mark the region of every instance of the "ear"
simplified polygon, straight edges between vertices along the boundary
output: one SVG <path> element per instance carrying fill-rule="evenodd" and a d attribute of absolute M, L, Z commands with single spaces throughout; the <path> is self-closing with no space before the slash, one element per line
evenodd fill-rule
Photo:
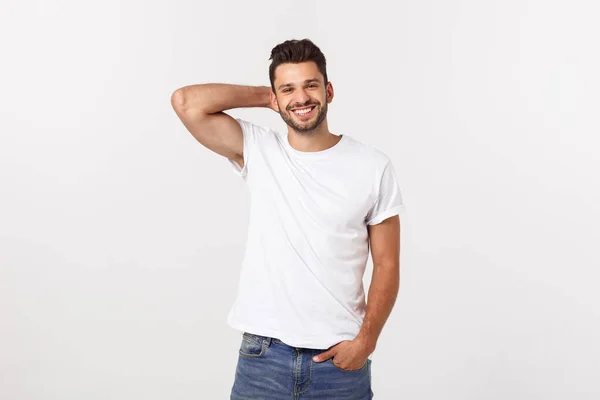
<path fill-rule="evenodd" d="M 275 95 L 272 90 L 270 92 L 270 96 L 271 108 L 277 112 L 280 112 L 279 107 L 276 96 Z"/>
<path fill-rule="evenodd" d="M 331 82 L 328 82 L 326 87 L 327 101 L 328 104 L 332 102 L 334 95 L 334 91 L 333 86 Z"/>

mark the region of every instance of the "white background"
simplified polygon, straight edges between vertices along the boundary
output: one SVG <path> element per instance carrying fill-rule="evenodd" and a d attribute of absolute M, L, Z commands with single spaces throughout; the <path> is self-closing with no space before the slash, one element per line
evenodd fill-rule
<path fill-rule="evenodd" d="M 225 317 L 233 301 L 245 243 L 249 201 L 246 188 L 226 160 L 202 147 L 185 129 L 170 107 L 171 92 L 184 85 L 207 82 L 268 85 L 268 57 L 273 46 L 289 38 L 310 38 L 324 51 L 335 93 L 328 118 L 332 132 L 347 134 L 386 151 L 397 169 L 407 210 L 402 217 L 401 290 L 373 357 L 373 389 L 376 399 L 442 400 L 593 399 L 600 398 L 599 185 L 600 78 L 598 7 L 595 2 L 546 0 L 369 2 L 313 1 L 1 1 L 0 22 L 0 399 L 9 400 L 226 399 L 233 380 L 240 334 L 226 326 Z M 231 114 L 280 129 L 286 128 L 278 114 L 266 109 L 242 109 Z"/>

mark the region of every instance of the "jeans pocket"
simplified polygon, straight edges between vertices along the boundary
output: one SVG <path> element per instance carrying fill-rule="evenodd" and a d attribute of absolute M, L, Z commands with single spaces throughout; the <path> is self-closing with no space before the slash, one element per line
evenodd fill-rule
<path fill-rule="evenodd" d="M 356 372 L 363 371 L 368 365 L 371 360 L 369 359 L 367 359 L 367 360 L 362 367 L 358 369 L 352 370 L 343 369 L 338 366 L 334 363 L 333 358 L 330 358 L 328 361 L 338 370 L 346 372 Z"/>
<path fill-rule="evenodd" d="M 244 332 L 241 343 L 239 351 L 240 356 L 250 358 L 257 358 L 263 356 L 267 348 L 267 343 L 262 337 Z"/>

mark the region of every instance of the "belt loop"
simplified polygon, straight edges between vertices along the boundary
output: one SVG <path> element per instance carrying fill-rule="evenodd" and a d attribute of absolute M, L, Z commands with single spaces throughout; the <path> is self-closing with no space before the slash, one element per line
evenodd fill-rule
<path fill-rule="evenodd" d="M 264 337 L 263 341 L 267 346 L 268 348 L 271 345 L 272 339 L 271 337 Z"/>

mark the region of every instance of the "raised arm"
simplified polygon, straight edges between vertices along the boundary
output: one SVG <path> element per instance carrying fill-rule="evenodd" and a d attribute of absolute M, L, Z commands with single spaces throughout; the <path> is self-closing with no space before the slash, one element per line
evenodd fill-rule
<path fill-rule="evenodd" d="M 172 93 L 171 100 L 172 107 L 187 129 L 197 141 L 210 150 L 216 153 L 233 160 L 243 167 L 243 139 L 241 127 L 236 120 L 222 111 L 235 108 L 256 107 L 267 107 L 272 109 L 270 98 L 270 86 L 249 86 L 213 83 L 183 86 Z"/>

